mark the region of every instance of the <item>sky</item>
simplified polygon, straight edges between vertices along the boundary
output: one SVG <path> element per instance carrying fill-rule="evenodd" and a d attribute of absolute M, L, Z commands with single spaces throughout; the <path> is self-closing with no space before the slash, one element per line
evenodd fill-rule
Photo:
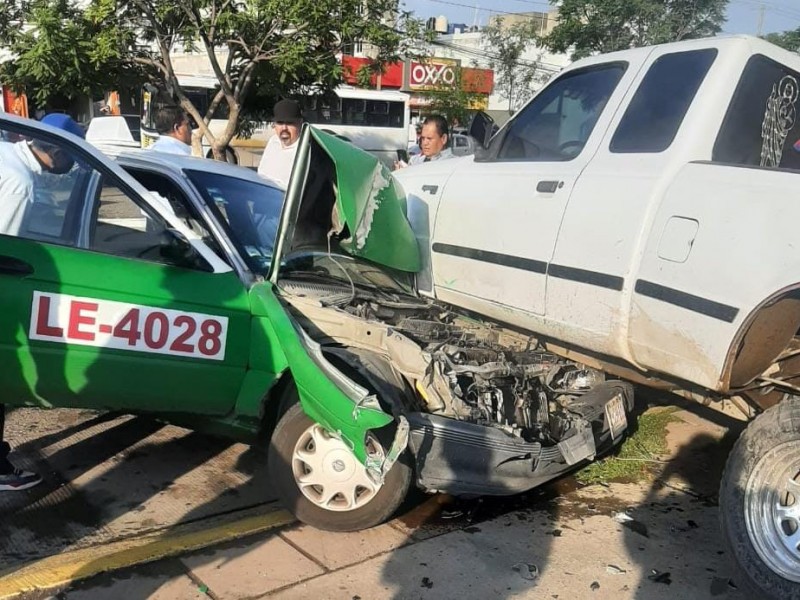
<path fill-rule="evenodd" d="M 407 10 L 413 11 L 417 17 L 425 19 L 429 17 L 443 15 L 447 17 L 450 23 L 460 23 L 485 25 L 492 14 L 501 14 L 505 12 L 521 12 L 538 11 L 545 12 L 551 5 L 545 0 L 401 0 Z M 761 33 L 791 30 L 800 27 L 800 0 L 730 0 L 727 12 L 727 21 L 723 26 L 723 33 L 735 33 L 758 34 L 761 20 Z M 763 7 L 763 21 L 761 17 L 761 7 Z"/>

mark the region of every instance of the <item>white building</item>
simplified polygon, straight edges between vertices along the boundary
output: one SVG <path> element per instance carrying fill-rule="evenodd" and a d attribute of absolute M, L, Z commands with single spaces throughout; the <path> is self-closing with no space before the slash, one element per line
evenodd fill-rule
<path fill-rule="evenodd" d="M 476 32 L 456 33 L 438 36 L 431 50 L 432 55 L 438 58 L 446 58 L 459 60 L 462 67 L 476 66 L 482 68 L 490 68 L 494 56 L 487 46 L 483 32 Z M 537 82 L 531 90 L 536 91 L 548 80 L 571 62 L 567 54 L 555 54 L 537 46 L 531 44 L 520 58 L 520 62 L 537 69 Z M 497 75 L 495 72 L 495 90 L 489 98 L 488 111 L 508 111 L 508 100 L 500 95 L 497 89 Z"/>

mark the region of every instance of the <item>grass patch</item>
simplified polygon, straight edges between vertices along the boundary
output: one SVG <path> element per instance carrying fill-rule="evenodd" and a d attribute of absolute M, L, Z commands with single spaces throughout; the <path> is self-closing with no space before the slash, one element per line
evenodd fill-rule
<path fill-rule="evenodd" d="M 614 481 L 621 482 L 635 482 L 649 478 L 660 465 L 657 461 L 667 450 L 666 437 L 666 428 L 669 423 L 679 420 L 674 414 L 678 409 L 674 406 L 649 410 L 638 417 L 636 431 L 626 438 L 616 453 L 593 463 L 576 473 L 577 480 L 584 484 L 589 484 Z"/>

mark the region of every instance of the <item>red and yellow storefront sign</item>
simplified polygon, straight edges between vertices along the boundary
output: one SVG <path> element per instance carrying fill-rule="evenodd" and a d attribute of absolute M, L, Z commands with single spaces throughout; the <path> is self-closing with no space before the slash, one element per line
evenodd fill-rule
<path fill-rule="evenodd" d="M 380 77 L 380 87 L 386 89 L 401 89 L 412 92 L 436 89 L 450 85 L 455 85 L 458 80 L 459 61 L 453 59 L 441 58 L 432 58 L 425 61 L 410 61 L 391 63 L 386 66 Z M 486 69 L 462 67 L 460 71 L 460 83 L 464 91 L 489 95 L 493 89 L 494 75 L 492 69 Z M 369 59 L 343 55 L 342 62 L 345 83 L 357 85 L 359 70 L 371 64 Z M 378 87 L 378 76 L 373 75 L 370 82 L 371 86 Z M 404 69 L 407 69 L 408 76 L 406 81 Z"/>

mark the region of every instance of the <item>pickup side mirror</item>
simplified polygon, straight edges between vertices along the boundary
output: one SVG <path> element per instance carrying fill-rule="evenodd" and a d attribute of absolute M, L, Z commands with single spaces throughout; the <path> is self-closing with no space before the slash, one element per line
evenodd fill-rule
<path fill-rule="evenodd" d="M 477 111 L 472 117 L 468 129 L 468 135 L 476 140 L 476 141 L 481 148 L 487 148 L 490 140 L 497 128 L 493 119 L 487 114 L 481 111 Z"/>
<path fill-rule="evenodd" d="M 160 248 L 160 255 L 172 265 L 184 268 L 209 272 L 213 272 L 213 268 L 200 254 L 183 233 L 176 229 L 168 228 L 163 232 L 163 242 Z"/>

